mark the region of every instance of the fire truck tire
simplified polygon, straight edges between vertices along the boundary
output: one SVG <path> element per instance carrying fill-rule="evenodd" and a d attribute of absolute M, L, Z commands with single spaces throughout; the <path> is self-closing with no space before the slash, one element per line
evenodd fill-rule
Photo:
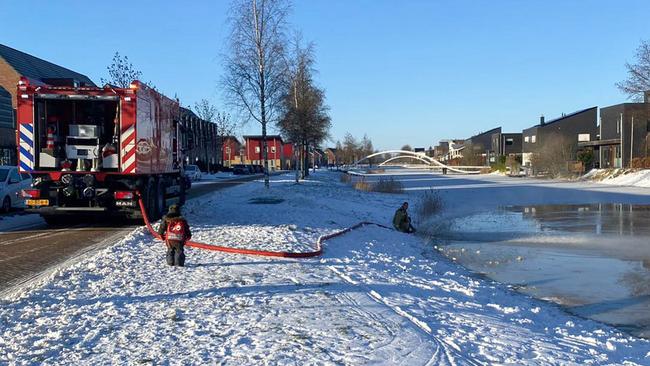
<path fill-rule="evenodd" d="M 11 209 L 11 200 L 9 196 L 5 196 L 2 202 L 2 206 L 0 208 L 0 212 L 5 213 L 9 213 Z"/>
<path fill-rule="evenodd" d="M 145 198 L 146 198 L 145 202 L 148 214 L 151 216 L 153 221 L 158 220 L 159 216 L 159 212 L 156 209 L 156 194 L 157 188 L 154 181 L 150 180 L 147 184 L 145 191 Z"/>

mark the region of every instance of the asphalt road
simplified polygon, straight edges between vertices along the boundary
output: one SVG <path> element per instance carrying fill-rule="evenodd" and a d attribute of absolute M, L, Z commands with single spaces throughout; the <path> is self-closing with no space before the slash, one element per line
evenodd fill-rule
<path fill-rule="evenodd" d="M 29 229 L 0 233 L 0 298 L 30 282 L 47 275 L 61 265 L 77 259 L 87 253 L 110 245 L 138 226 L 121 222 L 110 222 L 108 223 L 94 223 L 49 227 L 45 225 L 34 227 Z M 245 176 L 238 180 L 222 181 L 204 181 L 199 184 L 194 184 L 188 193 L 188 198 L 195 198 L 214 191 L 230 187 L 260 178 L 259 174 L 252 176 Z"/>

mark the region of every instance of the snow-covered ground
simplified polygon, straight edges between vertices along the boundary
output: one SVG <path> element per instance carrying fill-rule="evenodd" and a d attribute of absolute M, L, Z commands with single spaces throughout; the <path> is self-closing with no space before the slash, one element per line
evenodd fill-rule
<path fill-rule="evenodd" d="M 22 229 L 43 225 L 45 224 L 44 220 L 38 215 L 34 214 L 25 214 L 21 212 L 13 212 L 8 214 L 0 215 L 0 232 Z"/>
<path fill-rule="evenodd" d="M 582 178 L 587 179 L 592 179 L 604 184 L 624 186 L 633 186 L 650 188 L 650 169 L 637 170 L 615 169 L 610 170 L 600 169 L 593 169 Z"/>
<path fill-rule="evenodd" d="M 219 180 L 233 178 L 234 176 L 232 172 L 220 172 L 211 174 L 206 173 L 202 173 L 201 178 L 203 180 Z"/>
<path fill-rule="evenodd" d="M 556 306 L 513 292 L 506 287 L 475 276 L 449 261 L 422 238 L 375 227 L 366 227 L 326 242 L 322 258 L 296 260 L 225 254 L 189 248 L 187 268 L 168 267 L 164 263 L 164 246 L 140 228 L 118 243 L 9 296 L 0 303 L 0 364 L 296 364 L 390 364 L 413 365 L 539 364 L 617 364 L 642 365 L 650 363 L 650 342 L 625 335 L 606 325 L 568 315 Z M 538 201 L 576 202 L 597 201 L 650 203 L 648 189 L 612 187 L 582 182 L 563 183 L 487 176 L 441 176 L 425 174 L 406 178 L 407 194 L 392 195 L 358 192 L 338 182 L 338 173 L 316 173 L 312 179 L 295 186 L 291 175 L 273 177 L 272 190 L 266 191 L 259 182 L 233 187 L 193 200 L 184 207 L 196 240 L 218 244 L 274 250 L 308 250 L 318 237 L 365 220 L 388 224 L 396 207 L 404 200 L 416 201 L 422 186 L 438 186 L 448 212 L 463 212 L 501 204 L 532 204 Z M 251 198 L 270 198 L 283 201 L 276 204 L 254 204 Z"/>

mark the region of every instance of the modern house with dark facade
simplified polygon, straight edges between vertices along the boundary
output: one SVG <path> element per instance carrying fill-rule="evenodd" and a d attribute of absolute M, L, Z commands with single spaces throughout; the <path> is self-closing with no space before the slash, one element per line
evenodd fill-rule
<path fill-rule="evenodd" d="M 522 157 L 522 165 L 531 167 L 532 163 L 531 159 L 533 154 L 541 152 L 548 143 L 554 140 L 561 139 L 563 144 L 568 144 L 572 154 L 575 155 L 578 149 L 578 143 L 588 141 L 594 138 L 597 132 L 597 107 L 592 107 L 569 114 L 547 122 L 542 115 L 539 124 L 523 130 Z"/>
<path fill-rule="evenodd" d="M 580 142 L 581 147 L 593 149 L 596 160 L 601 168 L 618 168 L 629 167 L 633 158 L 644 158 L 650 156 L 650 91 L 645 93 L 644 103 L 624 103 L 607 107 L 600 109 L 600 124 L 598 128 L 599 138 L 594 137 L 588 142 Z"/>
<path fill-rule="evenodd" d="M 484 165 L 489 165 L 489 157 L 493 154 L 492 145 L 492 135 L 497 134 L 501 134 L 501 127 L 497 127 L 492 129 L 478 134 L 466 139 L 464 144 L 465 148 L 463 155 L 472 154 L 477 156 L 481 156 Z"/>
<path fill-rule="evenodd" d="M 180 107 L 180 122 L 184 129 L 192 132 L 182 134 L 184 145 L 190 147 L 185 153 L 186 164 L 196 164 L 203 172 L 211 172 L 218 168 L 222 160 L 221 150 L 222 142 L 217 130 L 217 125 L 199 118 L 195 113 L 188 108 Z"/>
<path fill-rule="evenodd" d="M 521 156 L 522 152 L 522 133 L 499 133 L 492 134 L 491 140 L 492 138 L 491 150 L 497 160 L 499 156 Z"/>
<path fill-rule="evenodd" d="M 25 77 L 36 83 L 40 82 L 55 85 L 97 86 L 86 76 L 4 45 L 0 44 L 0 162 L 16 165 L 16 143 L 13 117 L 17 102 L 17 84 L 21 77 Z M 11 122 L 7 122 L 6 99 L 8 93 L 11 103 Z"/>

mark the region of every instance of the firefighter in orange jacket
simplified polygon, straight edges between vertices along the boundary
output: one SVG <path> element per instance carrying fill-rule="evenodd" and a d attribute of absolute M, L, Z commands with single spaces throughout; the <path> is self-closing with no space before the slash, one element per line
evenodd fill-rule
<path fill-rule="evenodd" d="M 184 248 L 185 242 L 191 238 L 191 232 L 188 224 L 185 218 L 182 217 L 179 206 L 174 204 L 169 207 L 168 214 L 163 217 L 162 222 L 158 229 L 158 232 L 165 241 L 167 248 L 166 260 L 168 265 L 184 266 L 185 260 Z"/>

